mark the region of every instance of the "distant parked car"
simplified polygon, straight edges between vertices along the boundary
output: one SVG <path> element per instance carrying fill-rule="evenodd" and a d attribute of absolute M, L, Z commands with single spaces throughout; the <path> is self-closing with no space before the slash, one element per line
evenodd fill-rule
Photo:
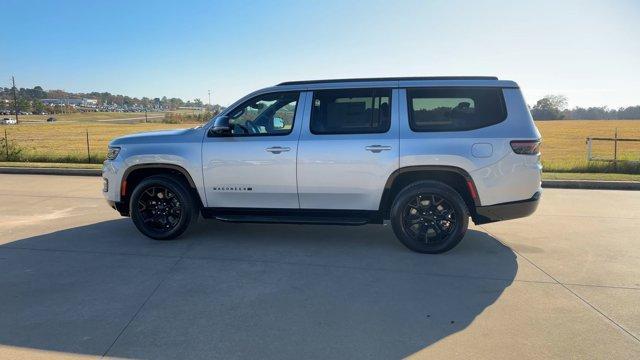
<path fill-rule="evenodd" d="M 3 118 L 1 122 L 0 120 L 0 124 L 7 125 L 13 125 L 17 124 L 17 123 L 16 119 L 12 118 Z"/>
<path fill-rule="evenodd" d="M 58 120 L 54 117 L 50 117 L 45 121 L 50 122 L 54 122 Z"/>

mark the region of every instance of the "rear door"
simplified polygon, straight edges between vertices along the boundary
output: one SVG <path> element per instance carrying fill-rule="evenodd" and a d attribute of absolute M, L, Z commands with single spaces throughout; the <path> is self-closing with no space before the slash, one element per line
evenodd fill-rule
<path fill-rule="evenodd" d="M 377 210 L 385 184 L 390 174 L 399 167 L 399 144 L 397 90 L 388 88 L 358 88 L 353 89 L 318 90 L 314 91 L 302 131 L 298 149 L 298 189 L 300 205 L 302 209 L 328 209 Z"/>

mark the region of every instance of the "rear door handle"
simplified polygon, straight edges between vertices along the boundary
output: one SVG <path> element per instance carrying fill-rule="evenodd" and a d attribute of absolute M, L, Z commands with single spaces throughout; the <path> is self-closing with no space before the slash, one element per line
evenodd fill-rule
<path fill-rule="evenodd" d="M 391 146 L 375 145 L 365 146 L 365 150 L 375 153 L 379 153 L 382 151 L 383 151 L 391 150 L 393 148 Z"/>
<path fill-rule="evenodd" d="M 264 149 L 268 152 L 274 153 L 275 154 L 279 154 L 282 152 L 287 152 L 291 150 L 292 149 L 288 147 L 284 147 L 276 146 L 275 147 L 271 147 Z"/>

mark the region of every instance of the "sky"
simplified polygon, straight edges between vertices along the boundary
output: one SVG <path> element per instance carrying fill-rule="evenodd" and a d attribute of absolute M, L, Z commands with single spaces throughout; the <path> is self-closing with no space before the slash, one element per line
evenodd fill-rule
<path fill-rule="evenodd" d="M 482 1 L 345 1 L 188 1 L 64 1 L 0 0 L 2 27 L 0 34 L 0 86 L 9 87 L 13 74 L 19 87 L 41 86 L 46 89 L 61 89 L 73 92 L 105 91 L 139 97 L 179 97 L 186 101 L 199 98 L 206 103 L 208 90 L 212 90 L 212 103 L 227 105 L 253 90 L 290 80 L 366 77 L 411 76 L 488 75 L 518 82 L 531 106 L 546 93 L 567 95 L 570 106 L 608 106 L 613 108 L 640 104 L 640 0 L 580 1 L 520 1 L 504 0 Z"/>

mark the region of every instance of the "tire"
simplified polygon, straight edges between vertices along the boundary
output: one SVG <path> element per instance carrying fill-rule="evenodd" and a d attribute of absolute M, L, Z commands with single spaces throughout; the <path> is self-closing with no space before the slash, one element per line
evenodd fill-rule
<path fill-rule="evenodd" d="M 133 190 L 130 201 L 130 213 L 134 224 L 140 232 L 150 238 L 157 240 L 170 240 L 176 238 L 186 231 L 190 224 L 198 218 L 198 208 L 193 195 L 186 185 L 180 180 L 170 176 L 162 175 L 156 175 L 142 180 Z"/>
<path fill-rule="evenodd" d="M 468 227 L 469 217 L 469 212 L 464 201 L 458 192 L 446 184 L 436 181 L 420 181 L 409 185 L 400 192 L 396 197 L 391 208 L 391 220 L 394 233 L 401 243 L 411 250 L 419 253 L 434 254 L 446 252 L 456 246 L 463 238 Z"/>

